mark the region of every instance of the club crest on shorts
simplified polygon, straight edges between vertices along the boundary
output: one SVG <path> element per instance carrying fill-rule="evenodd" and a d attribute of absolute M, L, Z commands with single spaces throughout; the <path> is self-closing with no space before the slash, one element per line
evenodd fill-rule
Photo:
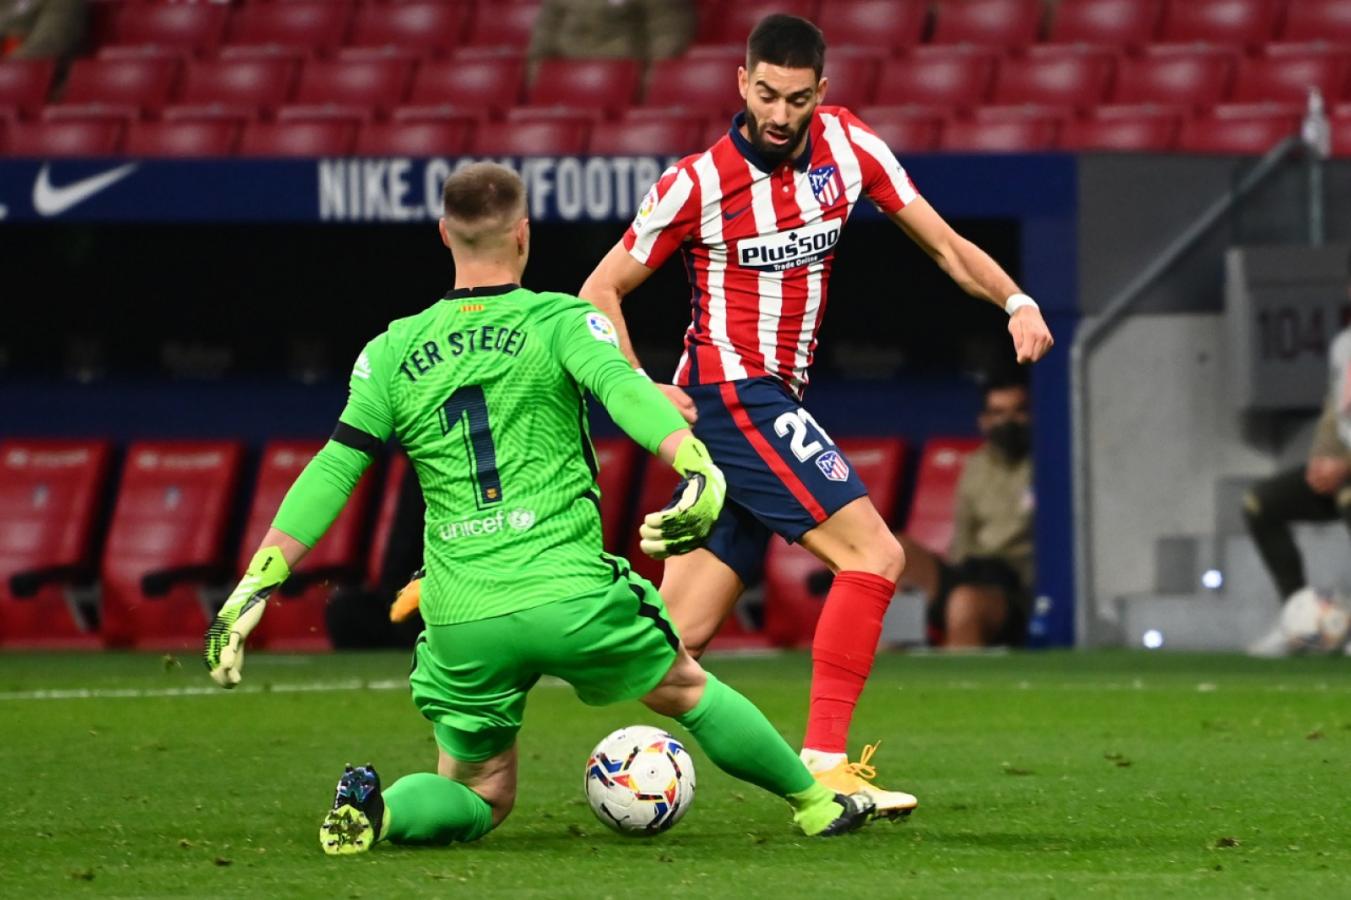
<path fill-rule="evenodd" d="M 815 464 L 828 480 L 839 482 L 847 480 L 850 471 L 848 465 L 837 451 L 831 450 L 820 454 L 815 460 Z"/>
<path fill-rule="evenodd" d="M 836 166 L 832 164 L 812 169 L 809 173 L 809 182 L 814 195 L 818 203 L 824 208 L 832 206 L 843 196 L 844 190 L 842 179 Z"/>

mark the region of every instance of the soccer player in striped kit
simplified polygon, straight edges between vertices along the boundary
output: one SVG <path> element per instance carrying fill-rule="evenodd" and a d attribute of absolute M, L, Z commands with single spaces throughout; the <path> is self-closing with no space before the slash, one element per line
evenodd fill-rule
<path fill-rule="evenodd" d="M 881 815 L 902 816 L 917 806 L 915 796 L 874 786 L 869 746 L 857 763 L 847 760 L 847 738 L 853 711 L 872 666 L 883 618 L 904 565 L 904 554 L 844 455 L 801 404 L 824 307 L 834 247 L 854 205 L 863 194 L 925 250 L 967 293 L 1006 309 L 1019 362 L 1033 362 L 1047 353 L 1054 342 L 1037 306 L 985 252 L 956 233 L 925 201 L 885 143 L 849 110 L 825 104 L 825 42 L 819 28 L 802 18 L 776 14 L 762 20 L 749 37 L 746 64 L 737 73 L 746 108 L 713 146 L 670 167 L 645 197 L 631 226 L 579 291 L 615 322 L 624 354 L 639 367 L 620 312 L 620 301 L 680 249 L 692 287 L 692 319 L 672 386 L 664 386 L 727 475 L 727 504 L 705 548 L 667 561 L 660 590 L 688 647 L 697 651 L 709 642 L 747 584 L 756 581 L 771 532 L 802 544 L 837 573 L 814 634 L 810 714 L 801 756 L 821 781 L 837 790 L 870 792 Z"/>

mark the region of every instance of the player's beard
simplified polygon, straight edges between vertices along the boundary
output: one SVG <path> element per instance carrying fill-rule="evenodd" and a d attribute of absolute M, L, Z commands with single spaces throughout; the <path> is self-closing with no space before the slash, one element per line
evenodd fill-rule
<path fill-rule="evenodd" d="M 792 156 L 810 125 L 811 121 L 811 113 L 805 116 L 802 123 L 784 144 L 779 145 L 768 142 L 764 137 L 754 113 L 747 106 L 745 119 L 750 142 L 757 152 L 771 167 L 775 167 Z"/>

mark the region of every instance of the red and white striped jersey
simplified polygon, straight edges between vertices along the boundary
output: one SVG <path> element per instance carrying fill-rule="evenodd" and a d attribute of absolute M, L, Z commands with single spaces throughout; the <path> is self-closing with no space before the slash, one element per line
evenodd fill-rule
<path fill-rule="evenodd" d="M 770 169 L 739 129 L 744 112 L 735 119 L 730 131 L 705 152 L 687 157 L 668 169 L 648 192 L 622 241 L 634 260 L 655 270 L 677 249 L 683 249 L 692 289 L 692 321 L 684 337 L 685 348 L 674 379 L 680 385 L 719 383 L 768 375 L 780 379 L 798 397 L 805 387 L 826 302 L 826 288 L 837 240 L 861 193 L 886 214 L 898 211 L 919 196 L 912 182 L 885 142 L 843 107 L 820 106 L 812 116 L 807 146 L 799 156 Z"/>

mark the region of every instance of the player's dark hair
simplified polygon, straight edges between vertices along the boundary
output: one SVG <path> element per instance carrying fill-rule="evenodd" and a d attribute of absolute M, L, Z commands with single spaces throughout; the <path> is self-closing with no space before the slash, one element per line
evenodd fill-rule
<path fill-rule="evenodd" d="M 1025 391 L 1029 389 L 1029 385 L 1025 376 L 1016 371 L 1001 372 L 990 376 L 984 385 L 982 396 L 984 401 L 988 403 L 990 395 L 995 392 L 1012 389 L 1021 389 Z"/>
<path fill-rule="evenodd" d="M 824 69 L 826 46 L 823 34 L 812 22 L 796 16 L 775 13 L 764 17 L 750 34 L 747 45 L 747 70 L 753 69 L 757 63 L 762 62 L 787 68 L 812 68 L 819 81 Z"/>
<path fill-rule="evenodd" d="M 454 173 L 446 180 L 443 191 L 444 212 L 447 218 L 466 223 L 505 219 L 523 208 L 525 190 L 524 183 L 516 172 L 499 164 L 487 162 L 470 164 Z"/>

